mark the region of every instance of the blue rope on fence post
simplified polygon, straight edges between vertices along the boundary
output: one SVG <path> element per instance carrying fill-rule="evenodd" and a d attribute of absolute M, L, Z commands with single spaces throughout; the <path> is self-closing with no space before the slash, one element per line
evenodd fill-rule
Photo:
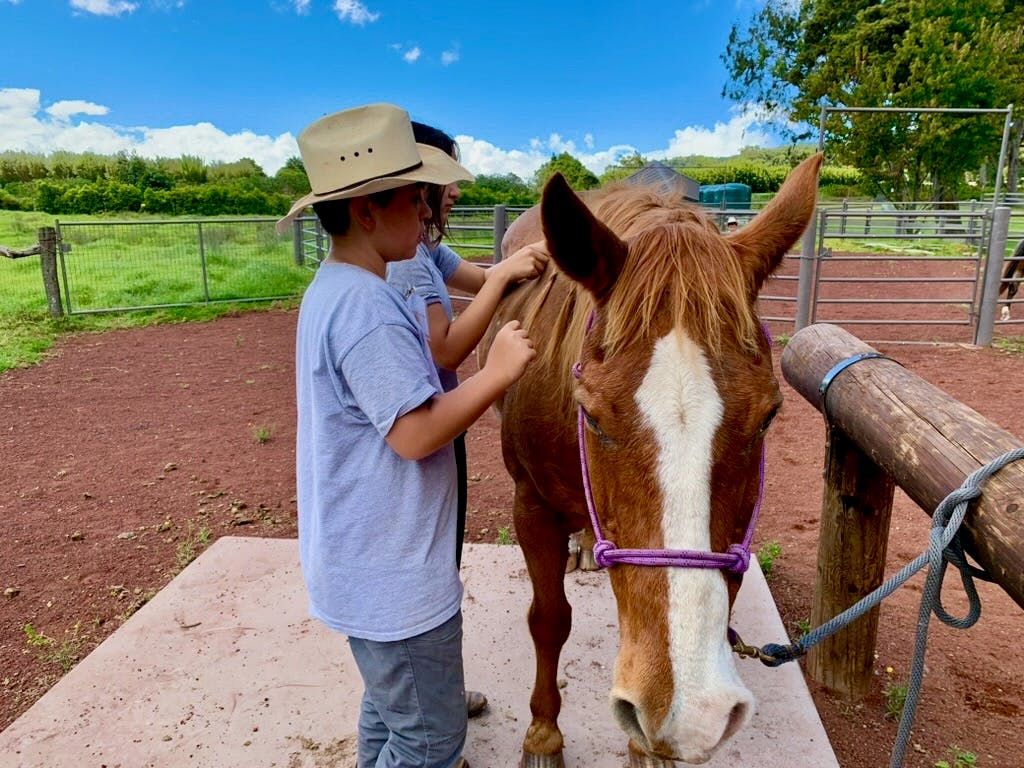
<path fill-rule="evenodd" d="M 960 487 L 952 492 L 937 506 L 933 516 L 928 549 L 868 595 L 849 608 L 789 645 L 767 644 L 761 647 L 745 646 L 737 636 L 736 649 L 741 655 L 755 657 L 767 666 L 774 667 L 801 657 L 811 648 L 871 610 L 925 566 L 928 570 L 921 600 L 908 690 L 890 762 L 890 768 L 901 768 L 920 696 L 928 627 L 933 612 L 943 623 L 954 628 L 965 629 L 974 625 L 980 616 L 981 606 L 974 579 L 992 580 L 985 571 L 969 564 L 958 535 L 970 502 L 981 496 L 980 484 L 1009 464 L 1024 458 L 1024 447 L 1007 452 L 967 476 Z M 958 568 L 969 603 L 968 614 L 962 618 L 952 617 L 941 605 L 941 590 L 946 567 L 951 563 Z"/>

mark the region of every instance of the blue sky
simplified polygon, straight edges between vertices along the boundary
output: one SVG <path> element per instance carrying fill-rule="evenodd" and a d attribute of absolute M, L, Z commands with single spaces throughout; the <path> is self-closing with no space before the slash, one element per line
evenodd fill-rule
<path fill-rule="evenodd" d="M 487 0 L 420 1 L 359 0 L 0 0 L 3 60 L 0 70 L 0 151 L 132 153 L 147 157 L 197 155 L 210 162 L 252 157 L 271 175 L 298 151 L 294 138 L 304 126 L 326 113 L 384 100 L 405 107 L 413 118 L 441 127 L 458 138 L 466 165 L 476 173 L 515 173 L 526 179 L 554 153 L 569 151 L 597 174 L 624 152 L 636 150 L 651 159 L 684 154 L 730 155 L 747 145 L 774 146 L 781 142 L 720 95 L 727 74 L 720 59 L 731 24 L 748 20 L 762 0 L 672 0 L 668 2 Z"/>

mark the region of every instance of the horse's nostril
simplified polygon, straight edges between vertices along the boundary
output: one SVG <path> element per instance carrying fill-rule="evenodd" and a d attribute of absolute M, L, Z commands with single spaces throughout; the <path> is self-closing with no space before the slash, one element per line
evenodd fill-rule
<path fill-rule="evenodd" d="M 744 726 L 747 718 L 748 704 L 741 702 L 734 705 L 731 710 L 722 739 L 723 742 L 730 738 Z"/>

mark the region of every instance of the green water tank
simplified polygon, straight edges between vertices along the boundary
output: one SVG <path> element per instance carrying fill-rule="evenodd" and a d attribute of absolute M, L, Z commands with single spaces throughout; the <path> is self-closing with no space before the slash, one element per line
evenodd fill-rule
<path fill-rule="evenodd" d="M 701 185 L 699 193 L 700 197 L 700 203 L 707 206 L 722 207 L 749 208 L 751 203 L 751 186 L 740 183 L 724 183 L 726 184 Z"/>

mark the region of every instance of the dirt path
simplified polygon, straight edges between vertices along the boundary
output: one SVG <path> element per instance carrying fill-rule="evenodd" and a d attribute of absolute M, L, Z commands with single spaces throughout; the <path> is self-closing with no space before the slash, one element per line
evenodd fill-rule
<path fill-rule="evenodd" d="M 295 536 L 293 349 L 295 313 L 268 310 L 229 317 L 210 323 L 148 328 L 81 336 L 63 341 L 53 359 L 35 367 L 0 375 L 0 524 L 0 727 L 6 727 L 58 678 L 66 666 L 89 651 L 150 595 L 161 588 L 205 541 L 224 535 Z M 932 623 L 924 697 L 907 766 L 931 768 L 955 746 L 976 754 L 980 768 L 1017 768 L 1024 753 L 1024 667 L 1019 642 L 1022 613 L 999 589 L 982 586 L 983 616 L 977 627 L 963 632 Z M 792 631 L 810 615 L 820 509 L 824 435 L 823 418 L 784 384 L 786 404 L 770 435 L 765 506 L 755 548 L 770 540 L 781 545 L 771 585 L 785 623 Z M 921 581 L 917 580 L 884 603 L 874 686 L 868 699 L 852 705 L 812 691 L 842 766 L 851 767 L 886 765 L 896 726 L 886 715 L 885 687 L 906 682 Z M 878 348 L 1014 434 L 1024 435 L 1022 359 L 987 348 L 895 346 Z M 511 484 L 501 463 L 496 420 L 489 413 L 469 432 L 470 487 L 468 539 L 492 542 L 510 521 Z M 900 495 L 894 510 L 888 568 L 890 573 L 924 549 L 928 517 Z M 962 612 L 962 590 L 953 578 L 947 588 L 947 607 Z"/>

